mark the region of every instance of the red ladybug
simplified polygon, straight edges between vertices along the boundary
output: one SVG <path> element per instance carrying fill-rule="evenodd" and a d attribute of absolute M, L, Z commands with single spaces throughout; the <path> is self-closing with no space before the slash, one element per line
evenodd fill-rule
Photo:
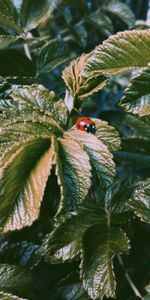
<path fill-rule="evenodd" d="M 84 117 L 79 117 L 76 121 L 76 125 L 77 129 L 88 132 L 93 133 L 97 132 L 96 131 L 96 126 L 95 124 L 90 118 L 86 117 L 82 116 Z"/>

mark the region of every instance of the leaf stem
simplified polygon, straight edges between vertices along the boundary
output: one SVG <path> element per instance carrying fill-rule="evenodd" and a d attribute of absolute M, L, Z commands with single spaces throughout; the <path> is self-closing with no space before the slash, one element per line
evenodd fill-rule
<path fill-rule="evenodd" d="M 30 51 L 28 44 L 24 44 L 24 50 L 27 57 L 31 60 L 32 60 L 31 54 Z"/>
<path fill-rule="evenodd" d="M 122 258 L 120 254 L 118 254 L 117 257 L 119 262 L 123 269 L 124 270 L 126 279 L 128 282 L 135 295 L 142 300 L 144 299 L 135 285 L 132 280 L 125 268 Z"/>

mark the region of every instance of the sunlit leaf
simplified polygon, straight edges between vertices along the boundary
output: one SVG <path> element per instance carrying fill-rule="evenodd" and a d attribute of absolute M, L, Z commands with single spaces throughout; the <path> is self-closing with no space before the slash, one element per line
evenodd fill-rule
<path fill-rule="evenodd" d="M 112 155 L 109 151 L 105 144 L 94 135 L 80 130 L 74 129 L 73 129 L 66 132 L 65 131 L 65 136 L 77 141 L 80 143 L 89 156 L 92 164 L 97 173 L 102 184 L 105 188 L 109 186 L 112 182 L 115 174 L 115 165 L 112 159 Z"/>
<path fill-rule="evenodd" d="M 21 298 L 17 296 L 10 294 L 11 293 L 0 292 L 0 299 L 3 300 L 26 300 L 28 299 Z"/>
<path fill-rule="evenodd" d="M 5 154 L 0 171 L 1 177 L 0 187 L 1 189 L 0 216 L 0 223 L 1 229 L 5 232 L 12 230 L 19 229 L 25 226 L 28 226 L 32 224 L 34 220 L 38 218 L 39 214 L 40 207 L 44 192 L 47 180 L 51 170 L 55 154 L 53 146 L 50 149 L 50 140 L 46 139 L 38 138 L 31 138 L 26 141 L 20 145 L 18 145 L 18 149 L 12 148 Z"/>
<path fill-rule="evenodd" d="M 38 109 L 42 111 L 43 109 L 44 114 L 48 115 L 55 119 L 63 124 L 66 124 L 68 116 L 68 110 L 63 100 L 58 98 L 55 94 L 54 92 L 50 91 L 41 85 L 35 85 L 27 86 L 23 85 L 25 86 L 20 86 L 16 88 L 13 92 L 11 96 L 14 100 L 29 106 L 33 107 L 33 109 Z"/>
<path fill-rule="evenodd" d="M 115 151 L 119 149 L 120 147 L 120 139 L 119 134 L 117 130 L 115 130 L 115 128 L 111 126 L 105 121 L 93 118 L 92 119 L 96 126 L 96 134 L 95 132 L 96 137 L 100 140 L 108 147 L 109 151 Z"/>
<path fill-rule="evenodd" d="M 68 139 L 60 139 L 59 144 L 56 146 L 59 147 L 57 158 L 56 173 L 58 177 L 58 183 L 60 186 L 61 194 L 61 198 L 60 209 L 67 209 L 71 211 L 78 207 L 78 205 L 82 203 L 86 196 L 91 185 L 91 167 L 88 156 L 79 143 L 71 139 L 67 138 Z"/>
<path fill-rule="evenodd" d="M 149 51 L 150 43 L 150 30 L 134 30 L 132 31 L 124 31 L 110 37 L 105 41 L 104 41 L 102 45 L 97 46 L 94 51 L 92 51 L 86 64 L 83 72 L 82 73 L 83 76 L 90 77 L 96 76 L 102 74 L 114 75 L 120 73 L 126 72 L 130 72 L 135 69 L 144 69 L 149 65 L 150 61 L 150 55 Z"/>
<path fill-rule="evenodd" d="M 108 228 L 105 226 L 95 225 L 87 230 L 84 237 L 83 242 L 83 252 L 81 258 L 81 278 L 83 281 L 83 287 L 87 290 L 89 295 L 92 299 L 103 298 L 104 296 L 109 297 L 115 298 L 115 294 L 116 286 L 115 276 L 113 268 L 113 260 L 114 256 L 120 253 L 124 252 L 128 252 L 129 246 L 129 241 L 125 233 L 121 229 L 116 227 Z"/>
<path fill-rule="evenodd" d="M 82 100 L 87 97 L 98 91 L 104 87 L 106 83 L 106 79 L 105 77 L 101 75 L 95 76 L 92 78 L 84 78 L 81 74 L 86 64 L 89 57 L 89 56 L 90 55 L 86 54 L 77 59 L 72 61 L 70 65 L 64 69 L 63 74 L 62 76 L 65 82 L 69 92 L 68 97 L 72 97 L 74 100 L 78 99 Z"/>
<path fill-rule="evenodd" d="M 120 104 L 121 107 L 125 108 L 126 111 L 134 114 L 138 114 L 141 118 L 141 116 L 150 115 L 150 70 L 147 70 L 143 72 L 132 78 L 130 83 L 126 90 L 125 91 L 125 96 L 121 99 Z"/>

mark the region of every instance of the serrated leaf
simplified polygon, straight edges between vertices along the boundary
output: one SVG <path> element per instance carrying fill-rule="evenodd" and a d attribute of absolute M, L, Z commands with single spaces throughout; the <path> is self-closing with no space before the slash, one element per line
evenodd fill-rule
<path fill-rule="evenodd" d="M 0 188 L 1 188 L 0 216 L 0 225 L 1 229 L 5 232 L 9 231 L 23 228 L 24 226 L 28 226 L 32 224 L 34 220 L 36 220 L 39 214 L 40 207 L 43 196 L 46 183 L 52 167 L 54 156 L 54 150 L 53 145 L 50 149 L 50 139 L 35 138 L 35 137 L 24 141 L 24 142 L 19 144 L 17 150 L 12 148 L 8 151 L 4 157 L 0 172 L 1 176 Z"/>
<path fill-rule="evenodd" d="M 48 73 L 50 72 L 61 64 L 62 64 L 70 60 L 68 44 L 64 41 L 60 41 L 54 40 L 55 41 L 50 41 L 45 45 L 41 48 L 37 58 L 37 65 L 38 75 Z"/>
<path fill-rule="evenodd" d="M 35 3 L 31 1 L 25 0 L 23 0 L 22 3 L 20 10 L 21 17 L 24 28 L 24 29 L 26 32 L 31 30 L 37 27 L 40 23 L 45 21 L 47 17 L 49 17 L 53 9 L 53 0 L 38 0 L 35 6 Z"/>
<path fill-rule="evenodd" d="M 150 180 L 145 180 L 144 182 L 140 182 L 133 195 L 129 202 L 129 203 L 133 209 L 135 213 L 139 218 L 140 216 L 141 221 L 148 223 L 150 223 Z"/>
<path fill-rule="evenodd" d="M 120 139 L 119 134 L 115 128 L 111 126 L 105 121 L 94 118 L 92 118 L 96 126 L 96 134 L 95 132 L 96 137 L 100 140 L 108 147 L 109 151 L 117 151 L 120 147 L 120 143 L 121 143 Z"/>
<path fill-rule="evenodd" d="M 0 0 L 0 25 L 5 26 L 6 29 L 9 28 L 13 30 L 18 33 L 21 33 L 22 31 L 21 24 L 20 26 L 19 16 L 17 11 L 11 0 Z"/>
<path fill-rule="evenodd" d="M 129 241 L 125 233 L 119 228 L 112 227 L 108 228 L 105 226 L 95 225 L 87 230 L 84 237 L 83 242 L 83 251 L 81 259 L 81 280 L 82 278 L 84 288 L 86 289 L 89 295 L 92 299 L 103 298 L 104 296 L 109 297 L 115 297 L 115 291 L 116 287 L 115 276 L 113 268 L 113 259 L 115 255 L 124 252 L 128 252 L 129 246 Z"/>
<path fill-rule="evenodd" d="M 140 117 L 148 115 L 150 115 L 150 70 L 145 70 L 145 71 L 132 78 L 130 83 L 126 90 L 125 91 L 125 95 L 121 100 L 119 104 L 122 107 L 128 112 L 130 112 L 134 114 L 138 114 Z"/>
<path fill-rule="evenodd" d="M 9 293 L 5 293 L 0 291 L 0 299 L 3 300 L 26 300 L 28 299 L 21 298 L 17 296 L 13 295 Z"/>
<path fill-rule="evenodd" d="M 68 137 L 79 142 L 83 147 L 89 156 L 92 164 L 96 171 L 98 175 L 102 185 L 106 188 L 109 187 L 113 180 L 113 178 L 115 174 L 115 165 L 112 159 L 112 155 L 109 151 L 107 147 L 93 134 L 88 133 L 80 130 L 74 129 L 68 130 L 70 131 L 65 132 L 65 137 Z"/>
<path fill-rule="evenodd" d="M 77 256 L 81 250 L 82 245 L 81 241 L 84 233 L 88 228 L 94 224 L 106 224 L 106 217 L 104 213 L 100 209 L 100 208 L 93 203 L 88 202 L 86 199 L 84 202 L 78 209 L 75 213 L 69 213 L 60 217 L 57 221 L 54 229 L 52 233 L 48 234 L 44 242 L 43 249 L 44 255 L 47 261 L 54 261 L 54 258 L 60 259 L 64 261 L 69 259 L 70 260 Z"/>
<path fill-rule="evenodd" d="M 41 85 L 35 85 L 27 86 L 23 85 L 25 86 L 19 86 L 15 89 L 11 95 L 11 97 L 16 101 L 20 101 L 18 102 L 28 106 L 33 107 L 33 109 L 37 109 L 41 111 L 43 110 L 44 114 L 47 114 L 48 116 L 53 118 L 62 123 L 62 125 L 65 125 L 67 121 L 68 115 L 68 110 L 63 100 L 58 98 L 55 94 L 54 92 L 50 91 Z"/>
<path fill-rule="evenodd" d="M 102 45 L 97 46 L 94 51 L 92 51 L 86 64 L 82 75 L 87 77 L 91 77 L 103 74 L 113 75 L 126 72 L 130 72 L 135 69 L 144 69 L 149 65 L 150 61 L 150 55 L 149 51 L 150 43 L 150 30 L 133 30 L 131 31 L 127 31 L 121 32 L 115 35 L 110 37 L 105 41 L 104 41 Z"/>
<path fill-rule="evenodd" d="M 33 283 L 30 272 L 18 266 L 6 264 L 0 264 L 0 287 L 1 291 L 11 293 L 20 296 L 28 297 L 28 296 L 32 297 L 34 292 L 34 288 Z M 14 300 L 16 300 L 15 297 Z"/>
<path fill-rule="evenodd" d="M 63 209 L 71 211 L 78 207 L 79 203 L 80 205 L 86 197 L 89 189 L 91 185 L 91 167 L 88 156 L 79 143 L 73 140 L 68 138 L 69 139 L 60 139 L 59 142 L 57 153 L 59 153 L 57 156 L 56 174 L 58 178 L 58 184 L 60 185 L 61 193 L 61 201 L 59 210 Z"/>
<path fill-rule="evenodd" d="M 65 68 L 62 74 L 62 76 L 71 95 L 73 97 L 74 101 L 77 99 L 82 100 L 87 97 L 98 91 L 104 87 L 106 83 L 106 79 L 103 75 L 94 76 L 94 78 L 84 78 L 81 74 L 87 62 L 89 55 L 90 54 L 85 54 L 87 55 L 83 55 L 75 60 L 73 60 L 69 66 Z"/>
<path fill-rule="evenodd" d="M 132 11 L 129 6 L 124 3 L 120 2 L 121 1 L 111 0 L 106 9 L 106 11 L 110 12 L 111 14 L 120 18 L 123 22 L 127 24 L 129 28 L 132 28 L 134 26 L 135 22 L 135 17 Z"/>

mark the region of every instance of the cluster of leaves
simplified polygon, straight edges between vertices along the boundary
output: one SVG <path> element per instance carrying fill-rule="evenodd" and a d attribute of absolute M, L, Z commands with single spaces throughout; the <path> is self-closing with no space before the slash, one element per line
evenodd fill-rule
<path fill-rule="evenodd" d="M 38 1 L 37 5 L 25 0 L 19 1 L 4 0 L 0 2 L 1 57 L 0 104 L 1 117 L 0 146 L 0 222 L 1 234 L 0 295 L 2 300 L 37 299 L 81 300 L 111 298 L 123 299 L 124 288 L 126 290 L 125 276 L 137 297 L 142 297 L 144 284 L 148 284 L 150 270 L 147 270 L 139 292 L 125 270 L 122 283 L 119 277 L 119 262 L 124 273 L 124 265 L 121 254 L 132 252 L 128 260 L 129 266 L 132 259 L 133 232 L 136 223 L 143 224 L 150 223 L 150 181 L 147 169 L 150 164 L 150 68 L 150 30 L 132 30 L 124 31 L 110 37 L 89 53 L 76 58 L 77 53 L 69 50 L 70 45 L 68 34 L 83 48 L 82 39 L 83 33 L 90 37 L 91 31 L 87 34 L 89 23 L 93 30 L 97 29 L 108 37 L 113 31 L 113 14 L 121 19 L 131 28 L 135 21 L 130 8 L 120 1 L 103 1 L 97 8 L 95 0 L 89 9 L 86 1 L 81 1 L 81 7 L 73 0 L 71 6 L 65 1 Z M 92 134 L 76 129 L 74 125 L 78 113 L 82 114 L 88 101 L 100 96 L 103 88 L 104 95 L 114 82 L 119 86 L 119 76 L 132 73 L 131 77 L 124 75 L 129 83 L 116 111 L 123 114 L 121 127 L 116 125 L 117 130 L 105 120 L 93 117 L 93 121 L 96 125 L 96 133 Z M 86 12 L 81 23 L 78 23 L 79 13 L 73 18 L 73 4 Z M 65 33 L 58 40 L 56 35 L 61 13 L 64 18 L 60 26 Z M 67 61 L 72 60 L 68 66 L 64 68 L 58 89 L 59 83 L 54 83 Z M 54 87 L 55 92 L 46 84 L 47 73 L 49 82 Z M 138 166 L 138 174 L 134 174 L 134 166 Z M 51 21 L 53 25 L 50 31 L 47 30 Z M 50 285 L 51 291 L 46 287 Z M 131 170 L 128 175 L 129 165 Z M 132 298 L 132 290 L 129 294 Z M 43 45 L 48 40 L 47 44 Z"/>

